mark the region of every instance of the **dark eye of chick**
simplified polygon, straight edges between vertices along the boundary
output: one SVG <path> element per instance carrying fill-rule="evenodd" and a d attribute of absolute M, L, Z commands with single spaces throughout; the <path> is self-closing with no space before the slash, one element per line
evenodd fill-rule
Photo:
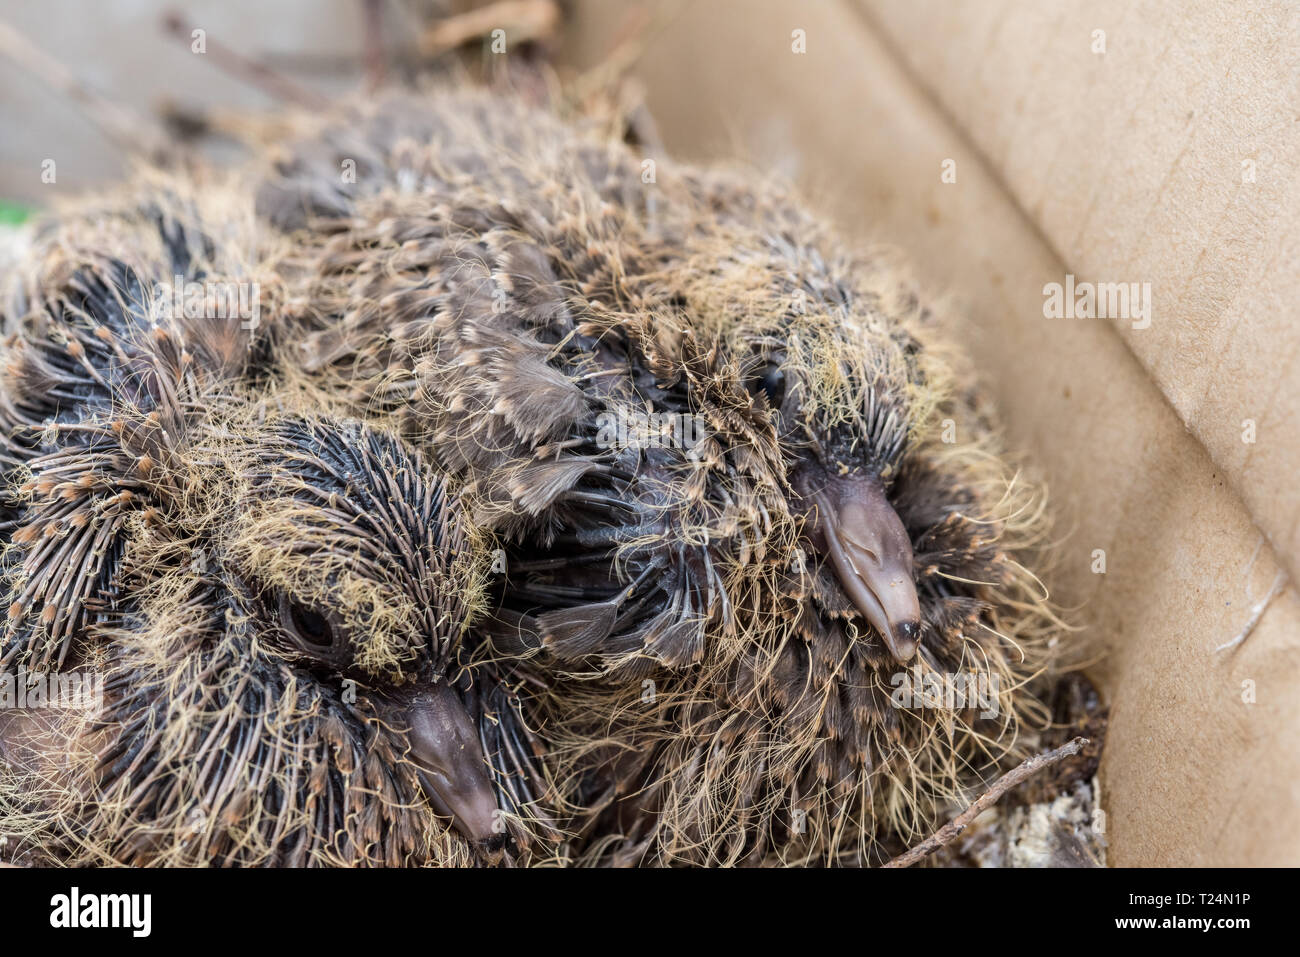
<path fill-rule="evenodd" d="M 332 627 L 326 617 L 293 601 L 286 595 L 282 595 L 280 601 L 280 616 L 282 625 L 290 634 L 305 644 L 327 649 L 334 645 L 334 635 Z"/>
<path fill-rule="evenodd" d="M 783 400 L 785 392 L 785 376 L 780 366 L 775 364 L 769 364 L 764 370 L 758 385 L 766 395 L 771 408 L 776 408 L 780 406 Z"/>

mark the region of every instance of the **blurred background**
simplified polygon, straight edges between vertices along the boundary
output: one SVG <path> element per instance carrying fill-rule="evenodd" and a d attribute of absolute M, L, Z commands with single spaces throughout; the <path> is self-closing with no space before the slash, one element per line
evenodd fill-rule
<path fill-rule="evenodd" d="M 527 56 L 553 62 L 568 83 L 600 83 L 624 74 L 645 99 L 670 161 L 729 160 L 796 181 L 812 204 L 857 243 L 887 243 L 905 254 L 1004 413 L 1007 443 L 1049 487 L 1059 521 L 1050 590 L 1081 628 L 1077 641 L 1112 710 L 1101 781 L 1111 864 L 1300 864 L 1300 604 L 1292 584 L 1300 549 L 1300 7 L 1284 2 L 989 0 L 717 0 L 701 3 L 612 0 L 508 0 L 499 3 L 336 0 L 168 4 L 142 0 L 0 0 L 0 41 L 0 223 L 122 175 L 124 155 L 68 93 L 52 89 L 39 49 L 136 118 L 142 138 L 165 118 L 173 130 L 275 106 L 287 90 L 325 108 L 342 93 L 412 75 L 454 45 L 490 74 L 493 56 Z M 1153 321 L 1044 318 L 1044 284 L 1078 281 L 1151 283 Z M 235 154 L 217 138 L 204 146 L 219 160 Z M 41 181 L 45 160 L 57 160 L 57 182 Z M 493 52 L 488 35 L 503 29 L 507 51 Z M 206 52 L 192 52 L 192 29 L 204 30 Z"/>

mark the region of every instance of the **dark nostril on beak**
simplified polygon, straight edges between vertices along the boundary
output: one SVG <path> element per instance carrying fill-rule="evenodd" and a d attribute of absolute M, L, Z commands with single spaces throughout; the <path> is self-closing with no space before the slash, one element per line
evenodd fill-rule
<path fill-rule="evenodd" d="M 894 628 L 894 635 L 893 650 L 900 663 L 904 663 L 912 658 L 915 654 L 919 645 L 920 637 L 920 626 L 918 621 L 905 621 L 897 624 Z"/>

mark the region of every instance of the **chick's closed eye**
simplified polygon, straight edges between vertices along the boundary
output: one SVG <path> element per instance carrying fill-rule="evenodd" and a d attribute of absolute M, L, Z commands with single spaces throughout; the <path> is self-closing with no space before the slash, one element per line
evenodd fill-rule
<path fill-rule="evenodd" d="M 290 645 L 309 656 L 337 667 L 343 667 L 350 663 L 351 653 L 349 631 L 336 614 L 328 611 L 321 611 L 294 598 L 286 592 L 280 591 L 276 600 L 278 620 L 283 633 Z"/>
<path fill-rule="evenodd" d="M 226 548 L 248 590 L 258 593 L 280 632 L 294 649 L 338 668 L 350 666 L 374 678 L 441 671 L 450 649 L 467 624 L 448 594 L 455 582 L 472 608 L 479 572 L 462 530 L 448 520 L 443 485 L 425 474 L 427 467 L 386 436 L 360 429 L 340 435 L 313 422 L 296 420 L 274 424 L 255 442 L 231 447 L 232 473 L 246 477 L 231 497 L 236 503 Z"/>

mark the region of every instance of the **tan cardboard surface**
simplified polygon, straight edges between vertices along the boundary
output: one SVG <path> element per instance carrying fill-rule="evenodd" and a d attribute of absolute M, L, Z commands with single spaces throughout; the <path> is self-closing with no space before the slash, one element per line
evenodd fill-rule
<path fill-rule="evenodd" d="M 1209 1 L 1067 3 L 918 0 L 851 0 L 860 5 L 920 83 L 988 162 L 1011 195 L 1080 279 L 1152 282 L 1154 307 L 1150 329 L 1115 323 L 1131 349 L 1236 488 L 1294 576 L 1300 571 L 1300 203 L 1300 7 L 1284 0 L 1229 4 Z M 1256 442 L 1243 443 L 1243 421 L 1255 421 Z"/>
<path fill-rule="evenodd" d="M 1059 566 L 1049 578 L 1054 594 L 1086 627 L 1080 638 L 1101 657 L 1093 669 L 1114 709 L 1103 774 L 1111 864 L 1300 864 L 1300 601 L 1287 585 L 1257 614 L 1281 574 L 1278 559 L 1246 507 L 1259 474 L 1214 461 L 1198 440 L 1208 427 L 1190 433 L 1161 390 L 1161 375 L 1181 382 L 1190 352 L 1167 355 L 1152 375 L 1105 320 L 1044 319 L 1042 285 L 1071 271 L 1086 279 L 1087 268 L 1060 254 L 974 143 L 903 66 L 861 9 L 848 1 L 792 4 L 763 0 L 688 5 L 652 43 L 637 68 L 670 153 L 685 159 L 740 155 L 761 169 L 795 177 L 824 211 L 855 237 L 885 240 L 908 251 L 919 278 L 948 301 L 947 311 L 1002 408 L 1011 447 L 1025 451 L 1046 478 L 1060 518 Z M 631 3 L 577 2 L 567 53 L 576 64 L 592 63 L 607 52 Z M 984 38 L 954 29 L 937 3 L 928 17 L 916 16 L 917 43 L 979 50 Z M 1166 296 L 1213 317 L 1206 289 L 1184 271 L 1148 276 Z M 1111 146 L 1081 131 L 1078 169 L 1110 157 L 1110 176 L 1122 177 L 1133 133 Z M 1259 387 L 1294 337 L 1236 355 L 1244 386 Z M 1170 307 L 1146 331 L 1152 350 L 1180 348 Z M 1273 431 L 1273 460 L 1279 470 L 1300 442 Z M 1076 245 L 1104 244 L 1117 227 L 1095 220 Z M 1290 399 L 1278 398 L 1256 414 L 1261 430 L 1281 428 L 1269 410 Z M 1039 166 L 1049 170 L 1066 149 L 1039 147 Z M 1153 220 L 1148 239 L 1155 244 L 1178 226 Z M 806 30 L 807 54 L 791 52 L 794 29 Z M 941 183 L 941 163 L 956 160 L 957 182 Z M 1092 573 L 1095 548 L 1106 551 L 1106 574 Z M 1253 631 L 1235 647 L 1215 650 L 1233 641 L 1257 617 Z M 985 109 L 1014 115 L 1014 99 Z M 1255 268 L 1281 249 L 1263 245 Z M 1155 270 L 1154 259 L 1136 269 L 1134 279 Z M 1145 14 L 1160 26 L 1159 4 Z M 1061 202 L 1045 187 L 1041 203 Z"/>
<path fill-rule="evenodd" d="M 272 106 L 275 100 L 193 50 L 192 41 L 174 38 L 161 28 L 163 13 L 178 9 L 191 26 L 317 91 L 334 92 L 355 89 L 361 36 L 361 3 L 312 0 L 232 0 L 203 4 L 168 3 L 163 0 L 0 0 L 0 20 L 23 33 L 37 48 L 67 66 L 92 89 L 134 112 L 141 122 L 155 122 L 157 108 L 164 99 L 191 109 L 263 110 Z M 39 206 L 49 205 L 56 193 L 64 195 L 121 177 L 126 168 L 122 151 L 95 126 L 77 104 L 22 67 L 0 55 L 0 179 L 5 199 Z M 56 161 L 56 184 L 42 181 L 42 163 Z M 238 151 L 213 149 L 216 156 L 236 156 Z"/>

